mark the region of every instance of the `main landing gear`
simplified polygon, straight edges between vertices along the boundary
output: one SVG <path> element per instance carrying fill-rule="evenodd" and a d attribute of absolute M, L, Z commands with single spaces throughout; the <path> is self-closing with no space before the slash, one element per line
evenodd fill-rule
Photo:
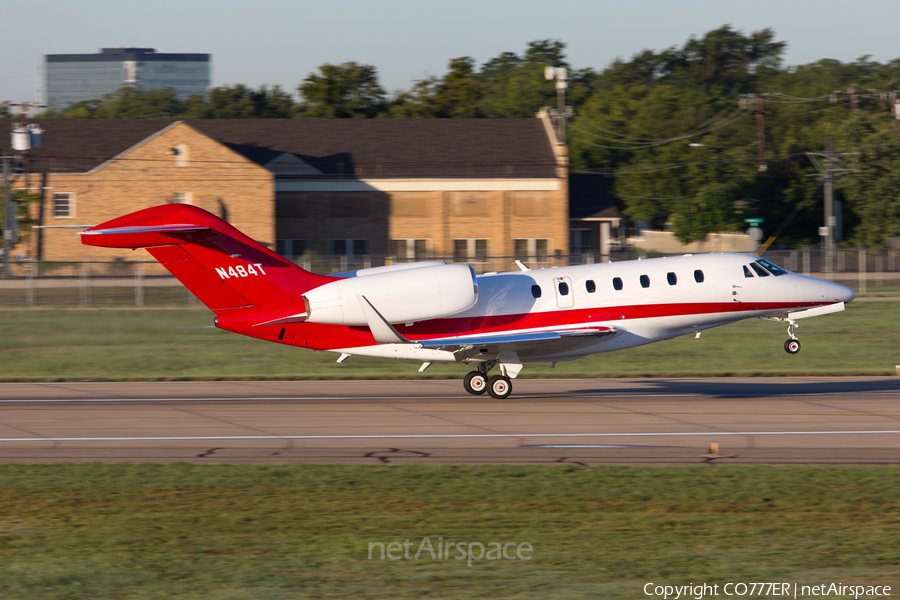
<path fill-rule="evenodd" d="M 481 395 L 487 392 L 492 397 L 496 399 L 504 399 L 509 397 L 512 391 L 511 379 L 504 375 L 496 375 L 488 378 L 489 372 L 495 363 L 491 362 L 485 362 L 478 365 L 478 370 L 470 372 L 466 375 L 463 381 L 463 385 L 466 392 L 475 395 Z"/>

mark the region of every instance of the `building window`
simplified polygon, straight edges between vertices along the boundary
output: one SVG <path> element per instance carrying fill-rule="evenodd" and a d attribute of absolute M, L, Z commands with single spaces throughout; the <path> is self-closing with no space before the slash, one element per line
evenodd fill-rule
<path fill-rule="evenodd" d="M 539 285 L 532 285 L 531 287 L 531 291 L 534 298 L 540 298 L 542 294 L 542 293 L 541 289 Z"/>
<path fill-rule="evenodd" d="M 276 239 L 276 253 L 282 256 L 291 258 L 303 255 L 307 248 L 307 241 L 303 239 Z"/>
<path fill-rule="evenodd" d="M 592 280 L 587 280 L 585 284 L 586 290 L 589 293 L 595 293 L 596 291 L 596 285 L 594 281 Z"/>
<path fill-rule="evenodd" d="M 593 251 L 593 246 L 592 231 L 589 229 L 570 229 L 570 255 L 577 256 L 585 253 L 589 253 Z"/>
<path fill-rule="evenodd" d="M 185 191 L 176 191 L 172 193 L 172 197 L 170 203 L 185 204 L 192 204 L 192 193 Z"/>
<path fill-rule="evenodd" d="M 410 260 L 419 261 L 426 260 L 428 256 L 429 239 L 396 239 L 392 240 L 394 256 L 399 260 Z"/>
<path fill-rule="evenodd" d="M 53 218 L 73 218 L 75 215 L 75 210 L 74 201 L 75 197 L 74 193 L 62 192 L 53 193 Z"/>
<path fill-rule="evenodd" d="M 703 283 L 704 281 L 704 274 L 702 270 L 695 270 L 694 273 L 694 278 L 697 283 Z"/>
<path fill-rule="evenodd" d="M 464 261 L 472 261 L 483 262 L 487 260 L 488 254 L 488 239 L 454 239 L 454 259 Z"/>
<path fill-rule="evenodd" d="M 514 251 L 516 259 L 539 263 L 548 262 L 549 258 L 549 239 L 530 239 L 514 239 Z"/>
<path fill-rule="evenodd" d="M 331 255 L 346 256 L 361 256 L 370 254 L 369 247 L 369 240 L 363 239 L 338 239 L 334 240 L 330 240 L 329 249 Z"/>
<path fill-rule="evenodd" d="M 640 278 L 640 283 L 643 288 L 649 288 L 650 284 L 650 280 L 648 276 L 646 275 L 641 275 Z"/>
<path fill-rule="evenodd" d="M 613 286 L 616 291 L 621 291 L 623 288 L 623 282 L 621 278 L 617 277 L 616 277 L 612 279 L 613 285 Z"/>
<path fill-rule="evenodd" d="M 673 286 L 677 284 L 677 277 L 675 273 L 674 272 L 670 272 L 668 273 L 667 274 L 667 279 L 669 286 Z"/>

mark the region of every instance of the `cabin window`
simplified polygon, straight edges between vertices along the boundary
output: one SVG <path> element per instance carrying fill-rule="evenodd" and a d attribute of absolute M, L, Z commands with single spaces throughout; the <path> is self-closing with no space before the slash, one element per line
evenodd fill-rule
<path fill-rule="evenodd" d="M 667 274 L 667 280 L 669 285 L 673 286 L 677 284 L 677 277 L 675 273 L 674 272 L 670 272 L 668 273 Z"/>
<path fill-rule="evenodd" d="M 784 275 L 788 273 L 788 271 L 764 259 L 760 259 L 755 262 L 764 267 L 771 273 L 775 276 L 779 276 Z"/>
<path fill-rule="evenodd" d="M 754 277 L 747 265 L 743 265 L 743 271 L 745 278 L 750 278 Z"/>
<path fill-rule="evenodd" d="M 542 294 L 541 289 L 539 285 L 532 285 L 531 290 L 532 294 L 534 298 L 540 298 Z"/>
<path fill-rule="evenodd" d="M 623 289 L 623 283 L 621 278 L 617 277 L 612 280 L 613 282 L 613 286 L 615 290 L 620 291 Z"/>
<path fill-rule="evenodd" d="M 563 282 L 559 282 L 558 285 L 559 294 L 563 296 L 565 296 L 569 294 L 569 287 L 567 283 Z"/>
<path fill-rule="evenodd" d="M 640 278 L 640 283 L 643 288 L 649 288 L 650 284 L 650 280 L 648 276 L 646 275 L 641 275 Z"/>
<path fill-rule="evenodd" d="M 703 283 L 704 281 L 704 274 L 702 270 L 695 270 L 694 273 L 694 278 L 697 283 Z"/>
<path fill-rule="evenodd" d="M 754 262 L 749 265 L 756 273 L 760 277 L 768 277 L 770 274 L 758 264 Z"/>
<path fill-rule="evenodd" d="M 592 280 L 587 280 L 585 284 L 586 290 L 589 293 L 595 293 L 596 291 L 596 286 L 594 281 Z"/>

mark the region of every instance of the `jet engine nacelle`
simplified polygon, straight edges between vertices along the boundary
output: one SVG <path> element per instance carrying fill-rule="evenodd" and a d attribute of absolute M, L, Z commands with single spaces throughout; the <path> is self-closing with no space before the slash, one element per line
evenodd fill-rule
<path fill-rule="evenodd" d="M 469 265 L 431 264 L 427 266 L 388 271 L 347 278 L 325 284 L 303 294 L 307 310 L 306 322 L 343 325 L 369 325 L 361 303 L 363 295 L 389 323 L 405 323 L 449 316 L 471 308 L 477 302 L 477 288 L 474 271 Z"/>

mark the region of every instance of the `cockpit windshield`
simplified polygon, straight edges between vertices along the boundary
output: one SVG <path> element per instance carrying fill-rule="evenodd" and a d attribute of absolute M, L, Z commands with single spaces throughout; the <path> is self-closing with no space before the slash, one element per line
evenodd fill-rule
<path fill-rule="evenodd" d="M 788 271 L 776 265 L 765 259 L 760 259 L 755 262 L 762 266 L 766 269 L 773 275 L 777 277 L 788 273 Z"/>

